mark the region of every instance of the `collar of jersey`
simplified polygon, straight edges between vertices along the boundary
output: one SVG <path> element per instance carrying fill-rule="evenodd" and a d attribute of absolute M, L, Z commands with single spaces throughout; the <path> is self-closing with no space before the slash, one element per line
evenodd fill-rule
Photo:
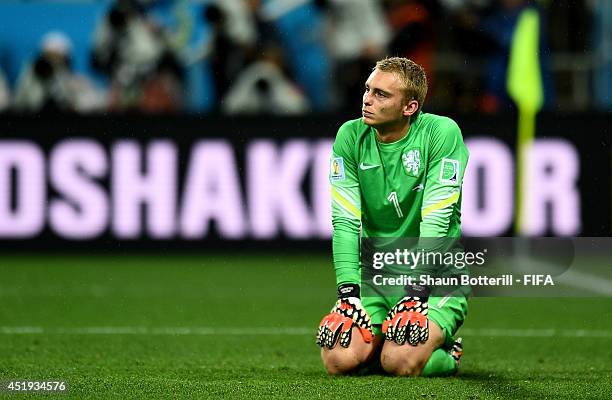
<path fill-rule="evenodd" d="M 417 118 L 410 126 L 407 134 L 402 138 L 397 141 L 389 143 L 383 143 L 377 140 L 374 134 L 375 140 L 376 140 L 380 150 L 385 152 L 390 151 L 394 151 L 403 147 L 408 141 L 412 131 L 413 131 L 417 128 L 412 128 L 418 124 L 421 118 L 422 112 L 419 112 L 419 116 Z"/>

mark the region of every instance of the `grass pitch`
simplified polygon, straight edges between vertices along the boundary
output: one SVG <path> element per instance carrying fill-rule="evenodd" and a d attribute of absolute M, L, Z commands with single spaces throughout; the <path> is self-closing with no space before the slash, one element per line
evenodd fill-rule
<path fill-rule="evenodd" d="M 3 256 L 0 263 L 0 380 L 63 380 L 70 386 L 66 398 L 327 398 L 545 399 L 609 398 L 612 391 L 612 299 L 599 298 L 531 299 L 472 299 L 467 322 L 458 334 L 464 337 L 465 350 L 459 375 L 451 378 L 397 378 L 379 375 L 346 377 L 330 377 L 324 372 L 314 340 L 315 327 L 334 302 L 334 275 L 328 255 L 273 256 L 238 254 L 228 255 L 151 256 L 71 255 Z M 24 398 L 22 394 L 4 394 L 10 398 Z"/>

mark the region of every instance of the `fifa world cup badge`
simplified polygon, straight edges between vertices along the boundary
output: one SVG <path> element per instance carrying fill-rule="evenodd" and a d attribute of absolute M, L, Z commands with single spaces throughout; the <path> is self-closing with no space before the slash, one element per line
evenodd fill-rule
<path fill-rule="evenodd" d="M 337 158 L 332 158 L 330 164 L 330 179 L 333 181 L 337 181 L 344 180 L 345 176 L 343 158 L 341 157 L 335 157 Z"/>
<path fill-rule="evenodd" d="M 459 164 L 458 160 L 443 158 L 440 171 L 440 181 L 446 183 L 457 184 L 458 182 L 459 168 Z"/>

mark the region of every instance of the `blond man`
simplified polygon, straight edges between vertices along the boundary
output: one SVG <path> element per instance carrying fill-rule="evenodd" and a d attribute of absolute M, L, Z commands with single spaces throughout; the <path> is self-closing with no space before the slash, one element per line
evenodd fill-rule
<path fill-rule="evenodd" d="M 386 373 L 401 376 L 444 376 L 456 373 L 462 350 L 461 340 L 453 337 L 468 313 L 466 296 L 450 294 L 443 296 L 434 293 L 430 287 L 417 284 L 404 285 L 400 294 L 389 295 L 365 278 L 362 244 L 370 238 L 417 238 L 418 242 L 426 238 L 458 238 L 461 232 L 460 223 L 461 186 L 469 155 L 457 124 L 449 118 L 421 112 L 427 92 L 427 81 L 423 67 L 405 58 L 393 57 L 379 61 L 365 83 L 361 118 L 349 121 L 340 127 L 333 148 L 329 176 L 332 187 L 333 258 L 339 299 L 330 313 L 322 319 L 317 335 L 324 366 L 330 374 L 347 374 L 378 361 Z"/>

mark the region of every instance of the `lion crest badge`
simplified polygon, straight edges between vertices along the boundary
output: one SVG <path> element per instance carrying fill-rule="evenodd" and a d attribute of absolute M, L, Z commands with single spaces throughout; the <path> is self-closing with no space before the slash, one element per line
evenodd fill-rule
<path fill-rule="evenodd" d="M 410 176 L 418 176 L 420 168 L 420 154 L 419 149 L 412 149 L 402 155 L 402 161 L 405 168 L 406 173 Z"/>

